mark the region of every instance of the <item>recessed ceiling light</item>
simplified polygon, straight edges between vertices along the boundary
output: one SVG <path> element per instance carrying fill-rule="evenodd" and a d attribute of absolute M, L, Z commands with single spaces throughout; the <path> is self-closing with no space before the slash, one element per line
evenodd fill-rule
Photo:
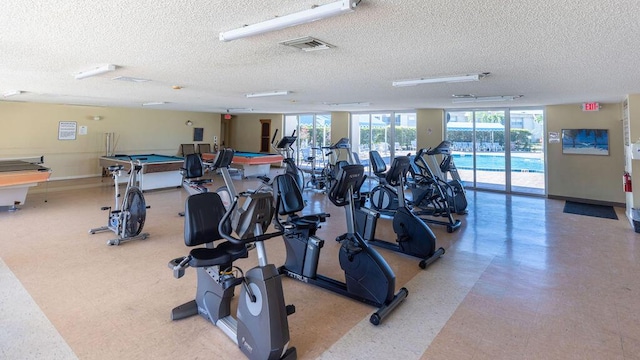
<path fill-rule="evenodd" d="M 167 102 L 157 101 L 159 102 L 151 102 L 143 103 L 142 106 L 155 106 L 167 104 Z"/>

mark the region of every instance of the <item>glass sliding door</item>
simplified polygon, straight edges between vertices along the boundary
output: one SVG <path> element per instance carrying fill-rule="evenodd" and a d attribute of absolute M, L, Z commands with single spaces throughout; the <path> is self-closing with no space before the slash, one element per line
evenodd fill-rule
<path fill-rule="evenodd" d="M 474 144 L 473 153 L 475 165 L 475 177 L 476 187 L 500 191 L 506 191 L 506 180 L 504 143 L 505 125 L 505 111 L 501 110 L 497 111 L 474 111 Z"/>
<path fill-rule="evenodd" d="M 416 113 L 395 113 L 394 133 L 395 137 L 394 146 L 394 156 L 414 154 L 416 153 L 417 144 Z"/>
<path fill-rule="evenodd" d="M 451 142 L 451 150 L 454 161 L 461 179 L 466 187 L 475 187 L 475 161 L 474 150 L 475 146 L 474 121 L 474 111 L 450 111 L 446 113 L 447 121 L 445 139 Z"/>
<path fill-rule="evenodd" d="M 542 109 L 526 110 L 516 110 L 512 109 L 510 112 L 510 149 L 511 191 L 514 192 L 544 195 L 545 191 L 544 155 L 545 151 L 544 132 L 544 115 Z"/>
<path fill-rule="evenodd" d="M 351 114 L 351 136 L 352 151 L 356 153 L 360 161 L 365 166 L 365 173 L 370 174 L 369 156 L 369 152 L 371 149 L 371 139 L 372 135 L 371 118 L 370 114 Z"/>
<path fill-rule="evenodd" d="M 284 135 L 291 135 L 295 129 L 297 140 L 294 146 L 295 152 L 294 157 L 298 166 L 302 169 L 306 170 L 310 170 L 314 165 L 316 169 L 321 169 L 323 165 L 323 159 L 321 147 L 331 145 L 331 114 L 302 114 L 300 115 L 289 115 L 285 116 L 285 124 Z"/>
<path fill-rule="evenodd" d="M 519 193 L 545 194 L 544 181 L 544 143 L 543 139 L 544 117 L 541 109 L 526 110 L 508 109 L 493 109 L 489 110 L 457 111 L 446 111 L 447 121 L 445 138 L 451 142 L 454 161 L 462 179 L 467 187 Z"/>
<path fill-rule="evenodd" d="M 369 164 L 369 151 L 374 150 L 378 151 L 388 166 L 390 165 L 391 161 L 395 156 L 404 155 L 411 153 L 415 153 L 417 144 L 416 127 L 416 112 L 403 112 L 401 113 L 387 112 L 381 113 L 355 113 L 351 114 L 351 135 L 352 151 L 356 152 L 361 162 L 365 167 L 365 171 L 370 171 Z"/>

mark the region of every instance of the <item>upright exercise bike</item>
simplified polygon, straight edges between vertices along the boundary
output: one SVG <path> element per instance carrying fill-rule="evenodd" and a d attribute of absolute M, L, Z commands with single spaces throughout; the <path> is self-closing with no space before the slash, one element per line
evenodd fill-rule
<path fill-rule="evenodd" d="M 231 207 L 226 213 L 220 196 L 212 191 L 189 196 L 185 208 L 185 244 L 190 247 L 205 244 L 207 246 L 192 249 L 189 255 L 171 260 L 168 265 L 174 272 L 174 277 L 181 278 L 188 266 L 197 268 L 197 289 L 195 299 L 173 309 L 171 316 L 173 321 L 199 314 L 209 320 L 231 338 L 248 358 L 254 360 L 279 359 L 294 360 L 297 356 L 295 347 L 289 347 L 290 338 L 287 316 L 295 312 L 294 305 L 285 305 L 281 277 L 274 265 L 268 263 L 263 241 L 281 236 L 282 232 L 265 233 L 273 216 L 273 195 L 268 192 L 251 193 L 238 210 L 238 196 L 234 200 Z M 248 243 L 255 243 L 259 264 L 244 273 L 232 263 L 236 260 L 248 257 Z M 236 285 L 241 286 L 235 318 L 231 314 L 231 303 Z"/>
<path fill-rule="evenodd" d="M 298 215 L 305 207 L 301 192 L 294 179 L 288 174 L 278 175 L 274 180 L 274 188 L 277 193 L 276 209 L 278 213 L 275 218 L 276 228 L 283 231 L 287 255 L 285 264 L 280 268 L 280 272 L 294 279 L 315 285 L 378 308 L 370 318 L 372 324 L 377 325 L 409 295 L 407 289 L 403 288 L 395 295 L 395 275 L 389 265 L 376 250 L 369 246 L 355 229 L 353 192 L 359 188 L 364 180 L 364 167 L 360 165 L 345 165 L 338 170 L 336 180 L 327 195 L 334 205 L 345 208 L 347 227 L 347 233 L 335 239 L 341 243 L 339 254 L 340 267 L 345 271 L 345 282 L 340 281 L 317 274 L 318 260 L 324 241 L 315 236 L 320 223 L 325 221 L 329 214 L 319 214 L 302 216 Z M 286 220 L 280 219 L 280 216 L 287 216 Z"/>
<path fill-rule="evenodd" d="M 114 180 L 115 194 L 115 203 L 113 208 L 109 206 L 103 207 L 100 210 L 109 211 L 106 226 L 89 229 L 89 234 L 110 230 L 117 234 L 118 237 L 107 242 L 108 245 L 118 245 L 124 242 L 139 239 L 145 239 L 150 235 L 142 232 L 146 217 L 146 209 L 150 208 L 147 206 L 142 192 L 138 186 L 137 181 L 137 176 L 142 167 L 140 162 L 146 158 L 139 158 L 135 161 L 130 156 L 129 178 L 121 205 L 118 203 L 120 195 L 119 188 L 119 179 L 122 175 L 124 165 L 112 165 L 107 168 Z"/>
<path fill-rule="evenodd" d="M 420 258 L 419 266 L 423 269 L 441 257 L 446 251 L 441 247 L 436 250 L 436 237 L 429 227 L 407 207 L 404 196 L 404 178 L 410 167 L 410 159 L 406 156 L 397 156 L 393 161 L 386 175 L 385 179 L 387 184 L 395 187 L 399 204 L 393 215 L 393 229 L 397 237 L 396 244 L 375 238 L 377 220 L 380 216 L 378 212 L 356 205 L 355 213 L 356 227 L 358 232 L 369 244 L 382 247 L 387 249 Z M 361 197 L 360 206 L 364 204 L 364 197 Z"/>

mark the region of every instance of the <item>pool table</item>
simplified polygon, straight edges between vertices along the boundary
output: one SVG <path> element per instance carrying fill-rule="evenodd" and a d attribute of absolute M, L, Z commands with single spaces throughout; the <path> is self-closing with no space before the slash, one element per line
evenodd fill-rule
<path fill-rule="evenodd" d="M 12 206 L 11 210 L 17 210 L 16 206 L 25 202 L 26 196 L 29 188 L 38 185 L 38 183 L 48 181 L 51 173 L 50 169 L 33 162 L 26 160 L 2 160 L 0 163 L 0 206 Z M 42 158 L 40 158 L 40 163 L 42 162 Z"/>
<path fill-rule="evenodd" d="M 138 154 L 134 155 L 123 155 L 105 156 L 99 158 L 100 167 L 106 168 L 113 165 L 123 165 L 128 172 L 130 165 L 130 161 L 129 156 L 135 161 L 140 160 L 142 168 L 138 176 L 139 186 L 142 191 L 172 187 L 180 187 L 182 184 L 182 175 L 179 169 L 183 166 L 184 160 L 182 157 L 153 154 Z M 128 176 L 121 176 L 120 182 L 128 182 Z"/>
<path fill-rule="evenodd" d="M 268 176 L 271 164 L 278 164 L 282 162 L 283 158 L 280 154 L 261 153 L 257 153 L 240 151 L 236 151 L 231 164 L 243 170 L 243 178 L 247 178 L 251 176 Z M 203 153 L 202 156 L 203 161 L 214 161 L 216 157 L 216 153 Z"/>

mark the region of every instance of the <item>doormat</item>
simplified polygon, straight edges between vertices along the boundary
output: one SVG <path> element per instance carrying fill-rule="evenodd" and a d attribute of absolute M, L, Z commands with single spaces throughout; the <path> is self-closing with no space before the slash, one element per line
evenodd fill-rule
<path fill-rule="evenodd" d="M 581 203 L 570 201 L 566 201 L 563 212 L 568 213 L 589 216 L 603 218 L 613 219 L 618 220 L 617 214 L 612 206 L 598 205 L 591 204 Z"/>

